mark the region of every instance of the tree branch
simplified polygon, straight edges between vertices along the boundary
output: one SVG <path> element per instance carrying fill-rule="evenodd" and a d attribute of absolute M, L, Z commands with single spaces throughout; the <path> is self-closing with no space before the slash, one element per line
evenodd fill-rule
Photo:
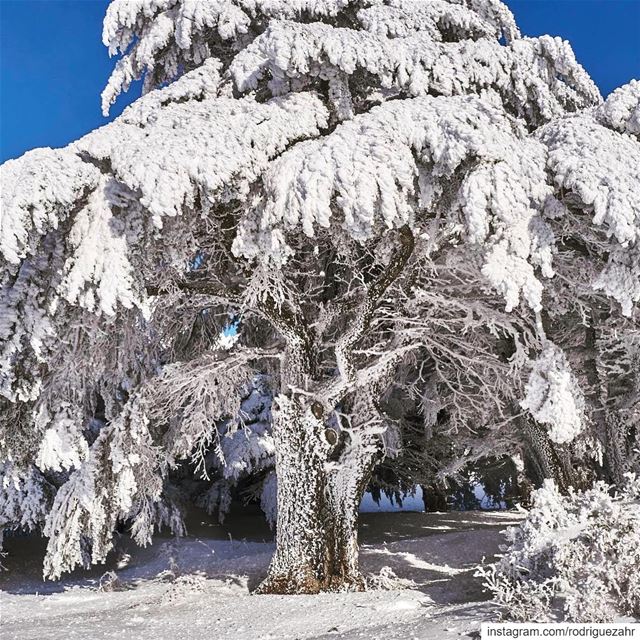
<path fill-rule="evenodd" d="M 356 370 L 352 360 L 352 351 L 354 347 L 367 331 L 374 312 L 377 308 L 383 294 L 392 283 L 402 272 L 414 249 L 414 239 L 409 227 L 405 225 L 398 230 L 400 238 L 400 248 L 391 259 L 387 267 L 379 278 L 367 289 L 364 299 L 358 306 L 353 324 L 338 341 L 335 347 L 336 362 L 342 379 L 348 382 L 355 380 Z"/>
<path fill-rule="evenodd" d="M 307 323 L 301 308 L 292 301 L 288 300 L 286 305 L 278 304 L 270 294 L 258 304 L 258 309 L 271 323 L 284 339 L 286 344 L 286 359 L 287 369 L 282 371 L 282 375 L 288 378 L 289 384 L 283 386 L 297 386 L 304 388 L 306 376 L 314 377 L 316 365 L 316 353 L 314 336 Z"/>
<path fill-rule="evenodd" d="M 242 302 L 239 295 L 232 293 L 226 288 L 211 280 L 206 273 L 200 274 L 196 271 L 179 279 L 170 281 L 161 285 L 147 284 L 145 286 L 147 295 L 152 296 L 166 295 L 171 293 L 173 287 L 182 292 L 192 293 L 211 296 L 220 302 L 234 305 L 238 305 Z"/>

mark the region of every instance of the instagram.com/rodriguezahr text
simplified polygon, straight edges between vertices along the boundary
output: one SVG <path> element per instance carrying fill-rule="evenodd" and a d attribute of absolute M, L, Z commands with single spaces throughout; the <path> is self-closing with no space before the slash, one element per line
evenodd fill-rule
<path fill-rule="evenodd" d="M 616 623 L 550 623 L 546 624 L 530 623 L 482 623 L 481 628 L 481 640 L 497 639 L 501 638 L 513 640 L 521 638 L 567 638 L 586 639 L 617 638 L 628 638 L 640 640 L 640 624 Z"/>

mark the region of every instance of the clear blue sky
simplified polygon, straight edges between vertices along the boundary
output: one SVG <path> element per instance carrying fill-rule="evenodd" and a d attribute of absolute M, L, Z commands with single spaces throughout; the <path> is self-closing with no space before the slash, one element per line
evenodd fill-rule
<path fill-rule="evenodd" d="M 0 0 L 0 162 L 38 146 L 62 146 L 106 122 L 100 112 L 99 95 L 114 64 L 101 42 L 102 17 L 109 0 Z M 553 34 L 570 40 L 578 58 L 605 94 L 632 78 L 640 78 L 640 0 L 507 0 L 522 31 L 528 35 Z M 138 86 L 112 108 L 112 117 L 118 115 L 126 104 L 139 94 Z"/>

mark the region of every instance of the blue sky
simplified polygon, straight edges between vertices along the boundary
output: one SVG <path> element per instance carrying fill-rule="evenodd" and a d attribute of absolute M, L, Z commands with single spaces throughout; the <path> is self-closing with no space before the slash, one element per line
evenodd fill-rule
<path fill-rule="evenodd" d="M 114 63 L 101 42 L 102 17 L 109 0 L 0 0 L 0 162 L 20 155 L 31 148 L 42 146 L 62 146 L 108 121 L 101 116 L 99 96 Z M 505 0 L 515 14 L 521 30 L 528 35 L 552 34 L 561 36 L 571 41 L 578 59 L 587 69 L 605 95 L 633 77 L 640 78 L 640 0 Z M 139 94 L 139 88 L 134 88 L 112 108 L 112 117 L 118 115 L 124 106 Z"/>

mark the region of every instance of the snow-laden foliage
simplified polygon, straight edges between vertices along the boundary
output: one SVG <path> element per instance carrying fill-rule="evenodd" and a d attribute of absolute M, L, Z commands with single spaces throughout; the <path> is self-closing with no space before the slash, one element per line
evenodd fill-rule
<path fill-rule="evenodd" d="M 37 149 L 27 153 L 19 160 L 10 160 L 3 164 L 2 215 L 0 223 L 1 252 L 7 263 L 17 264 L 27 256 L 35 238 L 46 235 L 49 230 L 57 228 L 74 209 L 83 196 L 97 187 L 100 174 L 96 168 L 86 163 L 67 149 Z"/>
<path fill-rule="evenodd" d="M 562 495 L 551 480 L 534 494 L 534 505 L 521 525 L 507 530 L 509 546 L 497 564 L 481 568 L 479 574 L 485 578 L 485 585 L 493 594 L 508 619 L 531 622 L 567 621 L 574 622 L 610 622 L 624 615 L 636 616 L 640 615 L 640 582 L 636 571 L 640 561 L 640 481 L 630 474 L 625 490 L 613 496 L 604 483 L 598 483 L 589 489 Z"/>
<path fill-rule="evenodd" d="M 70 475 L 68 480 L 57 493 L 44 530 L 49 539 L 44 569 L 45 575 L 55 578 L 79 565 L 87 566 L 91 563 L 103 562 L 112 545 L 112 535 L 118 520 L 124 517 L 132 517 L 132 535 L 140 545 L 150 542 L 154 524 L 160 526 L 167 521 L 179 532 L 180 527 L 171 516 L 170 510 L 164 510 L 159 518 L 156 512 L 162 488 L 158 452 L 154 449 L 148 427 L 148 422 L 143 405 L 135 401 L 111 424 L 103 428 L 82 465 Z"/>
<path fill-rule="evenodd" d="M 52 488 L 38 469 L 33 466 L 26 469 L 19 467 L 9 461 L 4 461 L 0 467 L 0 527 L 10 529 L 21 528 L 25 530 L 34 530 L 40 527 L 46 515 L 50 501 Z M 0 535 L 0 549 L 2 540 Z"/>
<path fill-rule="evenodd" d="M 416 218 L 422 208 L 430 208 L 442 192 L 442 184 L 473 158 L 475 163 L 462 182 L 453 211 L 458 211 L 469 241 L 486 247 L 485 276 L 504 295 L 509 310 L 518 304 L 521 292 L 533 308 L 540 308 L 541 286 L 534 272 L 536 265 L 546 275 L 552 275 L 550 243 L 554 238 L 537 214 L 552 191 L 545 183 L 544 149 L 526 136 L 509 117 L 475 99 L 442 99 L 424 98 L 390 102 L 337 127 L 333 133 L 318 141 L 297 145 L 274 162 L 264 178 L 266 201 L 264 208 L 243 222 L 234 244 L 234 251 L 252 257 L 271 250 L 276 261 L 290 252 L 282 244 L 280 226 L 292 227 L 301 226 L 305 235 L 314 236 L 314 226 L 329 227 L 335 214 L 339 212 L 342 225 L 352 237 L 362 241 L 370 240 L 382 223 L 389 228 L 421 224 Z"/>
<path fill-rule="evenodd" d="M 460 39 L 469 36 L 506 37 L 509 41 L 520 35 L 509 10 L 499 0 L 438 0 L 422 3 L 409 0 L 396 0 L 376 15 L 370 14 L 377 9 L 378 2 L 369 0 L 218 0 L 207 2 L 196 0 L 115 0 L 108 8 L 103 30 L 103 41 L 112 54 L 123 53 L 101 97 L 105 114 L 118 94 L 130 86 L 131 82 L 144 76 L 144 87 L 146 91 L 175 79 L 182 69 L 190 70 L 212 56 L 227 56 L 245 46 L 260 33 L 262 26 L 272 18 L 282 19 L 321 18 L 344 21 L 354 7 L 362 7 L 357 20 L 366 29 L 375 29 L 391 20 L 394 25 L 419 22 L 437 40 L 454 33 Z"/>
<path fill-rule="evenodd" d="M 57 289 L 69 303 L 84 307 L 91 311 L 99 310 L 108 315 L 114 315 L 117 303 L 128 309 L 135 305 L 141 307 L 142 303 L 133 293 L 133 268 L 129 259 L 127 239 L 122 225 L 114 216 L 109 191 L 111 184 L 109 179 L 101 178 L 95 191 L 88 197 L 86 206 L 78 213 L 67 236 L 72 256 L 66 260 L 63 268 L 64 277 Z"/>
<path fill-rule="evenodd" d="M 270 159 L 284 151 L 287 145 L 300 138 L 318 135 L 320 127 L 326 124 L 327 112 L 318 97 L 309 93 L 290 95 L 261 104 L 249 97 L 238 100 L 231 98 L 211 96 L 186 102 L 169 102 L 158 109 L 156 96 L 151 95 L 131 107 L 113 124 L 100 129 L 73 144 L 78 153 L 97 162 L 107 162 L 114 177 L 136 194 L 140 203 L 153 217 L 153 223 L 160 227 L 162 216 L 179 215 L 185 208 L 193 210 L 197 195 L 204 215 L 208 207 L 235 199 L 247 197 L 250 186 L 265 169 Z M 149 156 L 149 149 L 155 149 L 153 156 Z M 172 176 L 170 183 L 165 181 L 166 176 Z"/>
<path fill-rule="evenodd" d="M 199 466 L 204 466 L 204 455 L 213 444 L 217 455 L 224 460 L 217 425 L 220 421 L 231 416 L 235 422 L 229 427 L 237 428 L 240 417 L 242 399 L 249 393 L 252 371 L 247 365 L 247 354 L 239 352 L 224 360 L 216 354 L 207 354 L 186 363 L 175 363 L 165 366 L 161 374 L 154 378 L 146 393 L 150 405 L 149 411 L 152 418 L 158 423 L 169 422 L 168 427 L 163 437 L 168 455 L 175 458 L 185 458 L 192 454 L 199 460 Z"/>
<path fill-rule="evenodd" d="M 358 502 L 374 468 L 385 455 L 413 463 L 422 457 L 431 474 L 455 474 L 468 459 L 502 455 L 521 456 L 527 469 L 571 485 L 572 460 L 589 461 L 588 443 L 598 442 L 608 476 L 616 482 L 633 467 L 639 382 L 634 374 L 640 286 L 637 186 L 640 144 L 635 135 L 635 83 L 603 101 L 566 42 L 551 37 L 521 38 L 510 12 L 499 0 L 215 0 L 115 0 L 106 12 L 104 41 L 120 58 L 103 96 L 104 109 L 135 79 L 144 78 L 144 94 L 118 118 L 61 150 L 38 150 L 1 166 L 0 236 L 0 460 L 19 481 L 0 517 L 7 526 L 44 525 L 50 542 L 44 571 L 50 576 L 106 558 L 115 526 L 126 522 L 141 544 L 163 523 L 181 530 L 174 480 L 189 473 L 211 483 L 199 501 L 223 515 L 237 491 L 261 500 L 270 518 L 277 517 L 278 550 L 263 590 L 282 592 L 359 588 L 356 529 Z M 417 424 L 438 449 L 403 458 Z M 56 479 L 33 509 L 39 477 Z M 26 521 L 16 505 L 24 496 Z"/>
<path fill-rule="evenodd" d="M 268 29 L 234 59 L 230 69 L 237 86 L 242 90 L 255 88 L 268 71 L 270 77 L 269 86 L 273 94 L 281 94 L 308 83 L 314 78 L 325 80 L 331 85 L 362 72 L 378 77 L 382 90 L 412 96 L 435 94 L 447 96 L 468 93 L 485 93 L 525 120 L 536 124 L 591 104 L 599 99 L 598 90 L 583 69 L 578 66 L 568 44 L 558 38 L 518 39 L 506 47 L 491 39 L 463 40 L 458 43 L 440 43 L 429 34 L 421 32 L 402 38 L 390 38 L 366 32 L 334 27 L 320 23 L 306 24 L 284 21 L 272 21 Z M 341 101 L 350 101 L 348 85 L 344 86 Z"/>
<path fill-rule="evenodd" d="M 59 472 L 80 467 L 88 452 L 88 446 L 81 429 L 81 415 L 65 402 L 61 402 L 55 415 L 41 414 L 48 411 L 46 405 L 41 405 L 41 413 L 36 418 L 42 425 L 44 432 L 36 460 L 37 467 L 44 471 L 50 470 Z"/>
<path fill-rule="evenodd" d="M 594 286 L 619 302 L 625 315 L 631 315 L 634 305 L 640 298 L 640 205 L 637 196 L 640 179 L 640 146 L 635 138 L 618 133 L 600 124 L 589 114 L 581 114 L 555 121 L 540 130 L 540 138 L 548 148 L 548 169 L 552 175 L 556 188 L 561 189 L 566 203 L 592 216 L 592 224 L 602 226 L 612 245 L 607 263 L 595 282 Z M 612 95 L 601 108 L 604 113 L 614 114 L 618 96 Z M 631 84 L 619 90 L 625 96 Z M 618 128 L 614 115 L 611 124 Z"/>
<path fill-rule="evenodd" d="M 547 426 L 550 439 L 559 444 L 570 442 L 583 430 L 585 421 L 582 395 L 563 353 L 552 345 L 548 345 L 534 364 L 526 388 L 526 395 L 520 406 L 529 410 L 537 422 Z"/>
<path fill-rule="evenodd" d="M 3 195 L 7 200 L 0 223 L 5 264 L 0 329 L 2 340 L 2 387 L 10 397 L 33 398 L 35 381 L 23 391 L 24 381 L 14 381 L 12 367 L 18 352 L 30 347 L 38 361 L 46 357 L 46 347 L 56 344 L 55 316 L 66 312 L 59 299 L 113 316 L 116 303 L 127 309 L 135 305 L 148 315 L 144 286 L 133 281 L 133 263 L 148 256 L 130 247 L 153 240 L 154 226 L 162 226 L 163 216 L 175 216 L 197 201 L 204 213 L 213 204 L 247 196 L 250 185 L 265 168 L 270 158 L 282 151 L 289 142 L 303 136 L 315 134 L 327 116 L 320 100 L 309 93 L 258 104 L 253 100 L 218 99 L 164 104 L 153 94 L 128 109 L 114 124 L 101 128 L 60 153 L 42 151 L 27 153 L 19 166 L 12 160 L 2 166 Z M 34 285 L 41 272 L 56 273 L 46 297 Z M 94 165 L 107 161 L 114 178 L 103 177 Z M 77 203 L 74 221 L 67 220 L 74 197 Z M 23 244 L 31 236 L 31 251 L 39 252 L 31 258 Z M 35 205 L 26 206 L 26 188 L 33 194 Z M 66 234 L 60 238 L 53 230 L 61 231 L 64 222 Z M 153 117 L 144 114 L 155 107 L 157 112 Z M 147 153 L 154 148 L 152 165 Z M 11 265 L 22 256 L 20 267 Z M 48 187 L 47 176 L 51 176 L 52 185 Z M 55 165 L 49 163 L 55 153 Z M 81 176 L 85 184 L 76 184 Z M 171 175 L 169 183 L 162 178 Z"/>
<path fill-rule="evenodd" d="M 505 6 L 498 2 L 489 3 L 473 2 L 453 2 L 437 0 L 422 2 L 418 0 L 396 0 L 387 4 L 375 3 L 360 10 L 357 15 L 360 22 L 367 31 L 392 38 L 405 37 L 416 32 L 426 32 L 434 41 L 441 41 L 445 35 L 449 39 L 463 39 L 469 35 L 474 38 L 483 37 L 504 37 L 510 41 L 519 36 L 513 17 Z"/>
<path fill-rule="evenodd" d="M 596 111 L 597 119 L 603 124 L 608 127 L 624 133 L 628 133 L 637 137 L 640 136 L 640 81 L 632 79 L 629 83 L 613 91 L 607 99 Z"/>
<path fill-rule="evenodd" d="M 223 522 L 230 507 L 232 494 L 237 486 L 242 483 L 249 484 L 243 495 L 258 499 L 268 521 L 274 526 L 276 514 L 274 459 L 275 449 L 271 426 L 271 407 L 272 401 L 268 378 L 258 377 L 251 380 L 246 393 L 240 401 L 238 413 L 233 420 L 218 423 L 215 435 L 216 441 L 216 451 L 210 451 L 199 467 L 204 477 L 214 479 L 206 491 L 197 496 L 196 502 L 211 513 L 217 513 L 218 519 Z M 196 468 L 201 461 L 195 458 Z"/>
<path fill-rule="evenodd" d="M 221 441 L 222 458 L 223 462 L 221 472 L 225 480 L 235 481 L 250 474 L 272 467 L 275 450 L 273 440 L 270 431 L 270 410 L 271 404 L 268 389 L 262 381 L 255 381 L 249 393 L 241 402 L 239 414 L 242 420 L 242 427 L 227 431 Z"/>

